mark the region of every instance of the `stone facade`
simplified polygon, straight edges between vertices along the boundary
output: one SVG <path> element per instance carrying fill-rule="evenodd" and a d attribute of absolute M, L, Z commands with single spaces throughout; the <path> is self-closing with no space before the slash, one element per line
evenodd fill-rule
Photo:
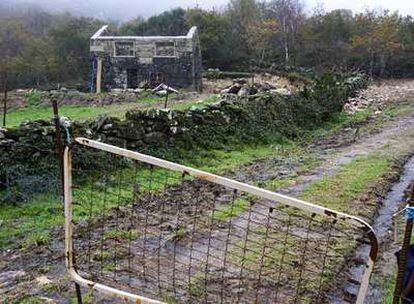
<path fill-rule="evenodd" d="M 186 36 L 109 36 L 108 27 L 104 26 L 91 37 L 90 50 L 94 58 L 94 82 L 96 91 L 118 88 L 124 89 L 129 88 L 137 88 L 146 84 L 164 83 L 177 88 L 186 88 L 198 91 L 202 91 L 202 76 L 201 53 L 197 27 L 192 27 Z"/>

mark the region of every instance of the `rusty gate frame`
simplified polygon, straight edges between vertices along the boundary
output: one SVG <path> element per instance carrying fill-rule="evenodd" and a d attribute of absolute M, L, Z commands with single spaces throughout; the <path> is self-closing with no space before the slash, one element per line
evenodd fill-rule
<path fill-rule="evenodd" d="M 276 201 L 285 205 L 307 211 L 312 213 L 337 219 L 349 222 L 363 229 L 367 235 L 370 241 L 370 251 L 368 260 L 366 264 L 364 273 L 357 297 L 356 304 L 363 304 L 364 299 L 368 288 L 369 282 L 378 253 L 378 242 L 373 228 L 363 219 L 291 197 L 266 190 L 247 184 L 171 162 L 147 155 L 88 139 L 84 138 L 75 138 L 75 144 L 92 148 L 139 161 L 166 169 L 175 171 L 187 174 L 196 178 L 218 184 L 222 186 L 252 194 L 272 201 Z M 72 188 L 72 158 L 71 147 L 67 146 L 64 152 L 64 193 L 65 215 L 65 253 L 66 267 L 69 274 L 73 281 L 82 286 L 100 292 L 109 296 L 119 298 L 128 302 L 147 304 L 165 304 L 165 303 L 127 292 L 102 284 L 91 281 L 80 276 L 76 270 L 74 261 L 73 240 Z"/>

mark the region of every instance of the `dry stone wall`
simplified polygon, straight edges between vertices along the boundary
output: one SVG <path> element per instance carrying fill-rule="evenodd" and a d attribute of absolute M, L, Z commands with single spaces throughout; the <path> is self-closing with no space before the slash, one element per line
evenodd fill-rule
<path fill-rule="evenodd" d="M 156 109 L 131 111 L 126 113 L 125 119 L 102 117 L 92 121 L 81 122 L 73 121 L 68 130 L 68 135 L 63 128 L 63 139 L 82 136 L 129 149 L 173 160 L 179 158 L 186 153 L 199 153 L 196 149 L 208 149 L 221 148 L 234 144 L 245 143 L 264 142 L 272 138 L 293 138 L 301 134 L 304 129 L 320 126 L 336 113 L 340 112 L 345 102 L 367 83 L 361 78 L 343 78 L 343 85 L 337 85 L 338 77 L 319 80 L 314 87 L 291 95 L 271 94 L 260 96 L 241 97 L 229 94 L 219 102 L 199 108 L 180 111 Z M 57 167 L 53 121 L 37 121 L 24 124 L 17 128 L 0 129 L 0 191 L 7 178 L 5 171 L 13 172 L 25 168 L 22 172 L 28 168 L 38 172 L 51 170 L 51 166 Z M 98 165 L 96 157 L 85 157 L 85 165 L 94 168 Z"/>
<path fill-rule="evenodd" d="M 71 137 L 80 136 L 98 140 L 130 149 L 151 153 L 158 156 L 165 156 L 165 151 L 174 149 L 213 148 L 230 141 L 234 138 L 238 140 L 256 140 L 260 137 L 256 133 L 258 127 L 266 125 L 270 131 L 269 122 L 271 118 L 273 125 L 277 123 L 277 112 L 266 107 L 276 107 L 283 104 L 281 96 L 278 102 L 263 99 L 245 100 L 237 98 L 225 100 L 201 108 L 181 111 L 157 109 L 130 111 L 123 120 L 116 118 L 105 116 L 92 121 L 78 122 L 73 122 L 69 128 Z M 0 163 L 4 165 L 18 163 L 27 163 L 34 166 L 43 159 L 48 162 L 55 157 L 54 151 L 55 143 L 53 121 L 40 120 L 34 122 L 26 123 L 17 128 L 0 128 Z M 63 140 L 67 138 L 63 129 Z M 267 117 L 262 116 L 265 112 Z"/>

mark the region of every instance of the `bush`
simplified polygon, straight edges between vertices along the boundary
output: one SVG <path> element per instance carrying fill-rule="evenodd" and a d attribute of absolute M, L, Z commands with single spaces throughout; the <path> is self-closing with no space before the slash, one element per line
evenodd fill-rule
<path fill-rule="evenodd" d="M 25 99 L 29 105 L 30 106 L 36 106 L 40 105 L 41 102 L 43 97 L 43 93 L 39 91 L 35 90 L 33 90 L 25 94 Z"/>
<path fill-rule="evenodd" d="M 218 71 L 212 70 L 214 71 L 210 71 L 204 72 L 204 77 L 208 79 L 226 79 L 230 78 L 231 79 L 244 78 L 248 78 L 252 76 L 252 74 L 247 72 L 230 72 Z"/>
<path fill-rule="evenodd" d="M 325 73 L 324 75 L 315 79 L 313 86 L 307 86 L 294 97 L 297 99 L 296 117 L 303 121 L 301 125 L 304 127 L 308 127 L 312 125 L 320 124 L 329 121 L 337 113 L 341 111 L 348 99 L 355 96 L 358 91 L 366 87 L 368 82 L 366 78 L 362 75 L 356 75 L 352 76 L 340 73 Z M 308 123 L 303 122 L 308 120 Z"/>

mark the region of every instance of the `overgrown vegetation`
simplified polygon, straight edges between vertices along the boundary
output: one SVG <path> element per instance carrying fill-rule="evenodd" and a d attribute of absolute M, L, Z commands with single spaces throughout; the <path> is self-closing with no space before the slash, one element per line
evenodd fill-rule
<path fill-rule="evenodd" d="M 287 0 L 273 0 L 262 3 L 255 0 L 231 0 L 224 10 L 183 9 L 177 8 L 152 17 L 146 20 L 140 17 L 119 26 L 111 25 L 114 34 L 131 35 L 181 35 L 186 33 L 191 26 L 199 26 L 204 67 L 248 71 L 258 67 L 278 71 L 287 72 L 292 79 L 302 78 L 305 70 L 296 68 L 301 66 L 315 68 L 320 71 L 332 68 L 362 70 L 371 75 L 413 76 L 414 23 L 411 16 L 403 16 L 395 12 L 372 10 L 356 14 L 348 10 L 336 10 L 329 12 L 318 10 L 311 15 L 306 15 L 302 1 Z M 0 5 L 0 52 L 2 56 L 0 63 L 0 75 L 9 88 L 32 86 L 46 88 L 54 88 L 63 83 L 67 86 L 87 91 L 90 78 L 89 38 L 106 21 L 67 15 L 53 15 L 35 8 L 13 9 L 7 4 Z M 206 73 L 215 77 L 221 77 L 221 73 Z M 282 26 L 287 23 L 291 26 Z"/>
<path fill-rule="evenodd" d="M 211 70 L 204 72 L 203 76 L 208 79 L 227 79 L 248 78 L 252 77 L 252 74 L 251 73 L 243 72 L 226 72 L 214 70 L 210 71 Z"/>

